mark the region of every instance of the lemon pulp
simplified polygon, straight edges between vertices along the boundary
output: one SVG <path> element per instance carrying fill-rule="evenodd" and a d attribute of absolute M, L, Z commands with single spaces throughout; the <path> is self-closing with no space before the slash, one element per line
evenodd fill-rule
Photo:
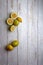
<path fill-rule="evenodd" d="M 10 30 L 12 33 L 15 29 L 15 26 L 13 24 L 10 28 Z"/>
<path fill-rule="evenodd" d="M 22 22 L 22 18 L 21 17 L 17 17 L 17 20 L 20 22 Z"/>
<path fill-rule="evenodd" d="M 17 16 L 17 14 L 13 12 L 12 14 L 11 12 L 11 18 L 16 18 Z"/>
<path fill-rule="evenodd" d="M 8 18 L 7 20 L 7 24 L 10 25 L 14 24 L 13 23 L 13 19 L 12 18 Z"/>

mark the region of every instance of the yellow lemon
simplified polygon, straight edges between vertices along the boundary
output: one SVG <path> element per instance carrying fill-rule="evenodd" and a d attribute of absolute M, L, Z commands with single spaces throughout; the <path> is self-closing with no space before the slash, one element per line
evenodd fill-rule
<path fill-rule="evenodd" d="M 18 40 L 14 40 L 11 44 L 14 48 L 15 47 L 19 45 L 19 41 Z"/>
<path fill-rule="evenodd" d="M 16 19 L 20 22 L 22 22 L 22 18 L 18 17 Z"/>
<path fill-rule="evenodd" d="M 14 31 L 16 27 L 13 25 L 10 27 L 10 31 L 13 32 Z"/>
<path fill-rule="evenodd" d="M 9 52 L 10 51 L 14 49 L 12 45 L 11 46 L 10 44 L 6 46 L 6 48 Z"/>
<path fill-rule="evenodd" d="M 13 19 L 12 18 L 8 18 L 7 20 L 7 24 L 10 25 L 14 24 L 13 23 Z"/>
<path fill-rule="evenodd" d="M 19 25 L 19 21 L 18 20 L 14 20 L 14 25 L 17 26 Z"/>
<path fill-rule="evenodd" d="M 17 14 L 13 12 L 11 14 L 11 18 L 16 18 L 17 16 Z"/>

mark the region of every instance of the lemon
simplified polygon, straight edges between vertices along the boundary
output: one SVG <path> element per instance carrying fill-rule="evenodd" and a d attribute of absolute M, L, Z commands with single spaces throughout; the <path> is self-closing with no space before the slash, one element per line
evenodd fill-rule
<path fill-rule="evenodd" d="M 15 47 L 19 45 L 19 41 L 18 40 L 14 40 L 11 44 L 14 48 Z"/>
<path fill-rule="evenodd" d="M 14 20 L 14 25 L 17 26 L 19 25 L 19 21 L 18 20 Z"/>
<path fill-rule="evenodd" d="M 10 31 L 13 32 L 14 31 L 16 27 L 13 25 L 10 27 Z"/>
<path fill-rule="evenodd" d="M 18 17 L 16 19 L 20 22 L 22 22 L 22 18 Z"/>
<path fill-rule="evenodd" d="M 17 14 L 13 12 L 11 14 L 11 18 L 16 18 L 17 16 Z"/>
<path fill-rule="evenodd" d="M 12 18 L 8 18 L 7 20 L 7 24 L 10 25 L 14 24 L 13 23 L 13 19 Z"/>
<path fill-rule="evenodd" d="M 6 49 L 9 51 L 13 50 L 13 46 L 9 44 L 9 45 L 6 46 Z"/>

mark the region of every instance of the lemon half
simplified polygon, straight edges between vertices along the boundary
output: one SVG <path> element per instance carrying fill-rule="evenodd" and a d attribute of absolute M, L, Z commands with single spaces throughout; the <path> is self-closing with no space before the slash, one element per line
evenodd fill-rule
<path fill-rule="evenodd" d="M 13 25 L 10 27 L 10 31 L 13 32 L 14 31 L 16 27 Z"/>
<path fill-rule="evenodd" d="M 12 18 L 8 18 L 7 20 L 7 24 L 10 25 L 14 24 L 13 23 L 13 19 Z"/>
<path fill-rule="evenodd" d="M 22 22 L 22 18 L 20 17 L 15 18 L 20 22 Z"/>
<path fill-rule="evenodd" d="M 11 14 L 11 18 L 16 18 L 17 16 L 17 14 L 13 12 Z"/>

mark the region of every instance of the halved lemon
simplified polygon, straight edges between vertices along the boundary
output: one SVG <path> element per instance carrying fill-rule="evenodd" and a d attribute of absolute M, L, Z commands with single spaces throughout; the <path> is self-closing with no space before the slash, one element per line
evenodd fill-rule
<path fill-rule="evenodd" d="M 11 14 L 11 18 L 16 18 L 17 16 L 17 14 L 13 12 Z"/>
<path fill-rule="evenodd" d="M 13 25 L 10 27 L 10 31 L 13 32 L 14 31 L 16 27 Z"/>
<path fill-rule="evenodd" d="M 18 20 L 14 20 L 14 25 L 17 26 L 19 25 L 19 21 Z"/>
<path fill-rule="evenodd" d="M 6 46 L 6 50 L 10 51 L 14 49 L 12 45 L 10 44 Z"/>
<path fill-rule="evenodd" d="M 15 18 L 20 22 L 22 22 L 22 18 L 20 17 Z"/>
<path fill-rule="evenodd" d="M 15 47 L 19 45 L 19 41 L 18 40 L 14 40 L 11 44 L 14 48 Z"/>
<path fill-rule="evenodd" d="M 10 25 L 14 24 L 13 23 L 13 19 L 12 18 L 8 18 L 7 20 L 7 24 Z"/>

